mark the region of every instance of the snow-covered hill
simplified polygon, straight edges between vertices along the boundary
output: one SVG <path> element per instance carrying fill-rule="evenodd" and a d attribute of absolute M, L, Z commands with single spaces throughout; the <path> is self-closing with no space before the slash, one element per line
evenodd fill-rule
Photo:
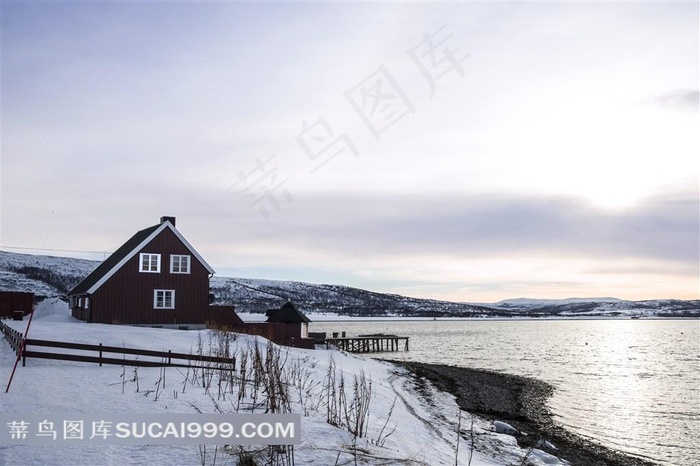
<path fill-rule="evenodd" d="M 22 254 L 0 251 L 0 291 L 12 291 L 31 292 L 40 297 L 48 297 L 63 296 L 73 287 L 98 266 L 101 262 L 74 258 Z"/>
<path fill-rule="evenodd" d="M 283 300 L 291 300 L 301 308 L 311 312 L 328 313 L 351 316 L 377 317 L 388 316 L 411 316 L 434 317 L 444 316 L 463 317 L 487 317 L 493 314 L 494 310 L 485 306 L 434 300 L 413 298 L 393 294 L 379 293 L 345 286 L 296 282 L 238 278 L 215 277 L 212 281 L 212 290 L 219 302 L 235 304 L 241 312 L 260 313 L 272 307 L 278 307 Z"/>
<path fill-rule="evenodd" d="M 675 300 L 626 301 L 613 298 L 574 298 L 558 300 L 527 299 L 523 298 L 507 300 L 491 304 L 473 304 L 407 297 L 394 294 L 379 293 L 340 285 L 314 284 L 292 281 L 282 281 L 244 278 L 214 277 L 211 282 L 212 291 L 216 297 L 217 303 L 234 305 L 241 313 L 261 313 L 270 308 L 278 307 L 287 300 L 292 300 L 298 308 L 309 314 L 329 314 L 360 317 L 456 317 L 467 318 L 500 317 L 700 317 L 700 300 L 685 301 Z M 71 258 L 20 254 L 0 251 L 0 290 L 11 291 L 29 291 L 40 297 L 61 297 L 97 266 L 100 262 Z"/>
<path fill-rule="evenodd" d="M 700 301 L 696 300 L 688 301 L 671 299 L 663 300 L 629 301 L 622 300 L 615 298 L 605 297 L 603 298 L 571 298 L 559 300 L 542 300 L 522 298 L 503 301 L 490 305 L 498 309 L 505 310 L 514 310 L 526 315 L 536 317 L 546 316 L 579 317 L 591 316 L 600 317 L 615 317 L 619 316 L 638 317 L 700 317 Z"/>

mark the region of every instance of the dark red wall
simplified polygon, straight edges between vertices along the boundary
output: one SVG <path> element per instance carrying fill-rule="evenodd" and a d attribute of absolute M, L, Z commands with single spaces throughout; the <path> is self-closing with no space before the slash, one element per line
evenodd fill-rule
<path fill-rule="evenodd" d="M 12 316 L 14 311 L 22 311 L 24 316 L 32 313 L 33 303 L 33 294 L 26 292 L 0 292 L 0 316 Z"/>
<path fill-rule="evenodd" d="M 91 322 L 114 324 L 202 324 L 206 321 L 209 302 L 209 274 L 207 270 L 185 246 L 170 229 L 166 228 L 124 265 L 91 296 Z M 175 289 L 175 309 L 153 309 L 154 289 Z M 161 253 L 161 266 L 160 273 L 139 273 L 140 253 Z M 190 255 L 190 274 L 170 274 L 170 254 Z"/>
<path fill-rule="evenodd" d="M 235 306 L 219 305 L 210 305 L 208 309 L 208 315 L 206 320 L 207 324 L 224 327 L 228 326 L 231 327 L 240 327 L 244 325 L 244 323 L 240 317 L 235 313 Z"/>
<path fill-rule="evenodd" d="M 278 344 L 288 346 L 311 349 L 315 349 L 315 340 L 301 337 L 301 323 L 261 322 L 255 323 L 245 323 L 240 326 L 234 326 L 230 329 L 235 332 L 261 336 Z"/>

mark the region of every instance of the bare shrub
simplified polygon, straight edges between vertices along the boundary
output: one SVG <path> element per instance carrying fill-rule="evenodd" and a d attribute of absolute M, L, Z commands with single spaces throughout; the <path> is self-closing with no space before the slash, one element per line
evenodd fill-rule
<path fill-rule="evenodd" d="M 368 425 L 370 404 L 372 395 L 372 382 L 363 371 L 353 376 L 352 398 L 349 403 L 347 399 L 344 373 L 337 374 L 335 362 L 331 354 L 328 370 L 323 385 L 323 398 L 325 399 L 327 423 L 344 429 L 351 433 L 355 438 L 366 436 Z"/>

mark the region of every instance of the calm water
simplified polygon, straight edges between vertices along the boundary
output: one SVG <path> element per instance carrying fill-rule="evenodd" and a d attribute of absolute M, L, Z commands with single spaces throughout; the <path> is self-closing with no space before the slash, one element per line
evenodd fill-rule
<path fill-rule="evenodd" d="M 610 447 L 666 465 L 696 466 L 700 464 L 699 434 L 700 430 L 700 322 L 687 320 L 640 320 L 485 321 L 342 322 L 312 323 L 309 331 L 346 331 L 348 336 L 370 333 L 388 333 L 410 337 L 410 352 L 391 353 L 393 358 L 487 369 L 537 378 L 551 383 L 557 390 L 549 402 L 558 422 L 581 435 L 592 438 Z"/>

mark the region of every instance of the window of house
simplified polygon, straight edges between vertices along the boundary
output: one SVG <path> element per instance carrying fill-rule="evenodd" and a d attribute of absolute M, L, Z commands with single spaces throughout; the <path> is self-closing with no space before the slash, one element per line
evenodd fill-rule
<path fill-rule="evenodd" d="M 154 290 L 154 309 L 175 309 L 175 290 Z"/>
<path fill-rule="evenodd" d="M 186 274 L 190 273 L 190 255 L 170 255 L 170 273 Z"/>
<path fill-rule="evenodd" d="M 140 255 L 140 272 L 160 273 L 160 254 L 142 253 Z"/>
<path fill-rule="evenodd" d="M 84 309 L 89 309 L 90 305 L 90 297 L 85 297 L 84 302 Z"/>

